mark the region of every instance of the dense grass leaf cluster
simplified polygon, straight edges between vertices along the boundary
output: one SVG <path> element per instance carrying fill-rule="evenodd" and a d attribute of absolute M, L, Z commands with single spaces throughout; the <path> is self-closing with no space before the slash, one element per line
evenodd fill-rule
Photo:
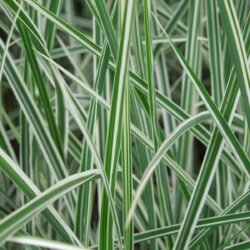
<path fill-rule="evenodd" d="M 0 0 L 0 242 L 0 249 L 110 249 L 250 249 L 250 78 L 249 56 L 250 50 L 250 2 L 237 0 L 144 0 L 140 1 L 134 0 Z"/>

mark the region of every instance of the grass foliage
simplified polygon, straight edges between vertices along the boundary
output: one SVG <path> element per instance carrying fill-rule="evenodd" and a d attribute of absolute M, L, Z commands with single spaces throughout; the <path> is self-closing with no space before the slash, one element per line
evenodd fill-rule
<path fill-rule="evenodd" d="M 0 249 L 63 249 L 67 250 L 92 249 L 175 249 L 250 249 L 250 69 L 249 64 L 250 42 L 250 2 L 237 0 L 142 0 L 96 0 L 0 0 L 0 243 Z"/>

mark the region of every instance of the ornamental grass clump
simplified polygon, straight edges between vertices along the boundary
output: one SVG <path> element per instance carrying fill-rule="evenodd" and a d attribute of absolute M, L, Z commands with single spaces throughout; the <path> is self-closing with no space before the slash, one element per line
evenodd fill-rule
<path fill-rule="evenodd" d="M 250 2 L 237 0 L 167 0 L 105 0 L 46 0 L 0 0 L 0 242 L 0 249 L 62 249 L 67 250 L 90 249 L 175 249 L 250 249 L 250 78 L 249 56 L 250 50 Z"/>

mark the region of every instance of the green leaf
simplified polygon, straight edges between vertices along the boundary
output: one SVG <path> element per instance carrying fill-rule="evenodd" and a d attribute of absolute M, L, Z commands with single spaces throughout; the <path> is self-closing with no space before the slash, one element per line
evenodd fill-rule
<path fill-rule="evenodd" d="M 70 176 L 59 182 L 51 187 L 29 202 L 23 206 L 0 221 L 0 241 L 1 245 L 16 232 L 26 224 L 31 218 L 44 209 L 50 204 L 54 201 L 62 196 L 67 192 L 86 182 L 96 179 L 99 175 L 97 170 L 91 170 L 86 172 Z"/>

